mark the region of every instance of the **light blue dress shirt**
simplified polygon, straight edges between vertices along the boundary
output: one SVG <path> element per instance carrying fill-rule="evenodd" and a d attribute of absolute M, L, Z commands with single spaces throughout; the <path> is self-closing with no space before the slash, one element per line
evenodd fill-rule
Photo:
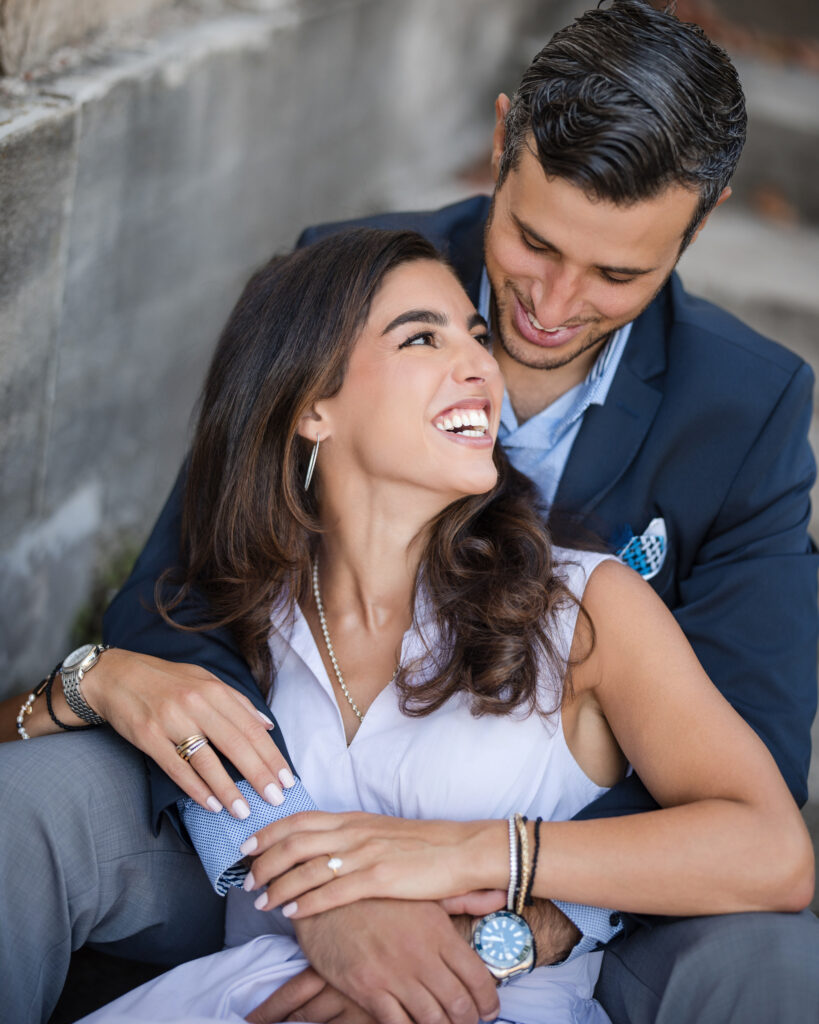
<path fill-rule="evenodd" d="M 586 411 L 593 404 L 604 404 L 631 330 L 630 322 L 615 332 L 605 345 L 585 380 L 560 397 L 548 407 L 519 426 L 508 395 L 504 393 L 499 435 L 513 465 L 536 483 L 547 506 L 552 503 L 571 450 Z M 313 809 L 315 805 L 300 783 L 285 795 L 285 802 L 277 808 L 266 804 L 243 779 L 238 785 L 251 807 L 251 816 L 240 823 L 225 812 L 217 815 L 204 811 L 192 800 L 185 798 L 178 801 L 181 816 L 216 891 L 223 895 L 230 885 L 240 885 L 247 871 L 237 847 L 243 840 L 272 821 L 299 811 Z M 567 959 L 600 948 L 623 929 L 619 913 L 608 909 L 554 901 L 581 931 L 582 937 Z M 491 289 L 484 269 L 480 289 L 479 312 L 490 323 Z"/>

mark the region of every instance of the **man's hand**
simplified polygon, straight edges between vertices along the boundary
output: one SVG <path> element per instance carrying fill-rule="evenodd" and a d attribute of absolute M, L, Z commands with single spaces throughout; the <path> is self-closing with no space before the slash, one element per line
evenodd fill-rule
<path fill-rule="evenodd" d="M 480 1018 L 491 1020 L 500 1010 L 494 981 L 475 953 L 458 934 L 445 911 L 434 903 L 387 900 L 368 900 L 296 922 L 297 939 L 315 971 L 326 983 L 322 990 L 312 975 L 290 983 L 261 1004 L 250 1018 L 253 1022 L 283 1020 L 294 1012 L 304 1013 L 304 1003 L 295 1007 L 294 1000 L 303 993 L 307 1001 L 323 998 L 325 1007 L 342 1006 L 344 1024 L 368 1020 L 354 1015 L 353 1008 L 336 1000 L 339 992 L 380 1024 L 408 1024 L 412 1021 L 443 1020 L 458 1024 L 475 1024 Z M 314 1005 L 310 1019 L 322 1020 Z"/>
<path fill-rule="evenodd" d="M 278 989 L 245 1018 L 251 1024 L 278 1024 L 285 1021 L 298 1022 L 313 1022 L 317 1024 L 377 1024 L 376 1020 L 344 994 L 324 980 L 312 967 L 308 967 Z"/>
<path fill-rule="evenodd" d="M 198 732 L 227 757 L 254 789 L 272 805 L 283 802 L 281 787 L 294 785 L 287 763 L 267 732 L 274 724 L 245 697 L 199 666 L 169 662 L 155 657 L 117 649 L 105 650 L 97 665 L 82 679 L 84 699 L 123 737 L 154 760 L 167 775 L 204 808 L 218 813 L 224 805 L 235 818 L 248 817 L 250 808 L 210 747 L 205 746 L 186 763 L 177 753 L 175 745 Z"/>

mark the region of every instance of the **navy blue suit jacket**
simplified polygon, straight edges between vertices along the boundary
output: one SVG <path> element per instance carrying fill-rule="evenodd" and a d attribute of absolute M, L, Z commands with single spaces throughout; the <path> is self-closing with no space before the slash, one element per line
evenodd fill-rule
<path fill-rule="evenodd" d="M 811 723 L 816 709 L 817 617 L 817 557 L 807 532 L 815 465 L 806 436 L 811 417 L 812 371 L 799 357 L 759 335 L 717 307 L 687 294 L 675 274 L 635 323 L 605 404 L 587 410 L 559 486 L 555 504 L 578 511 L 601 537 L 614 538 L 626 527 L 639 534 L 655 516 L 665 519 L 670 548 L 663 568 L 651 583 L 675 615 L 711 679 L 766 742 L 798 803 L 806 802 Z M 230 634 L 181 634 L 147 609 L 158 573 L 177 562 L 182 474 L 132 574 L 106 614 L 105 639 L 114 645 L 204 666 L 264 707 L 262 698 Z M 479 196 L 435 212 L 383 215 L 354 223 L 418 230 L 446 253 L 476 306 L 483 259 L 483 234 L 489 199 Z M 616 786 L 584 811 L 580 817 L 619 815 L 656 806 L 635 776 Z M 153 805 L 157 816 L 180 795 L 174 785 L 152 764 Z M 304 245 L 349 223 L 309 229 L 299 241 Z M 285 741 L 278 729 L 272 736 L 286 753 Z"/>

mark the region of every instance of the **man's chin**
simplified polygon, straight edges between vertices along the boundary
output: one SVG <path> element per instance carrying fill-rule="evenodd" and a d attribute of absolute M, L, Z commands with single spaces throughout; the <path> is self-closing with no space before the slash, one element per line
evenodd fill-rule
<path fill-rule="evenodd" d="M 499 339 L 501 347 L 508 357 L 517 363 L 531 369 L 547 371 L 559 369 L 569 365 L 590 352 L 598 350 L 610 335 L 610 333 L 591 333 L 585 338 L 575 338 L 567 347 L 543 348 L 511 332 L 499 332 Z"/>

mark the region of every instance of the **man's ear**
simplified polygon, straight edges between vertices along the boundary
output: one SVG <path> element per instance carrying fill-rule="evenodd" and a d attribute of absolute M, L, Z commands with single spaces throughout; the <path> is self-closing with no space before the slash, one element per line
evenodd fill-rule
<path fill-rule="evenodd" d="M 726 186 L 712 209 L 701 221 L 695 231 L 688 244 L 689 246 L 695 241 L 699 234 L 705 226 L 712 212 L 732 195 L 732 189 L 730 186 Z"/>
<path fill-rule="evenodd" d="M 491 164 L 492 168 L 493 178 L 497 183 L 500 165 L 500 161 L 505 141 L 505 120 L 511 105 L 509 97 L 502 92 L 495 100 L 495 124 L 493 132 Z"/>

